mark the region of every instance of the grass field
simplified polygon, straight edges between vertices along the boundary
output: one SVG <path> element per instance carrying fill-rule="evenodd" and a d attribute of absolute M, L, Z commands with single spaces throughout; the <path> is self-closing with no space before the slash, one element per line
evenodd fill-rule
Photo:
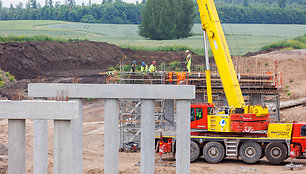
<path fill-rule="evenodd" d="M 77 23 L 58 21 L 0 21 L 0 35 L 4 36 L 15 35 L 24 35 L 28 36 L 35 35 L 46 35 L 57 38 L 65 38 L 88 39 L 94 41 L 102 41 L 118 45 L 122 47 L 136 49 L 153 50 L 157 50 L 161 47 L 172 47 L 183 48 L 187 47 L 198 53 L 203 53 L 203 43 L 201 33 L 202 33 L 200 24 L 195 24 L 192 30 L 193 36 L 185 39 L 153 41 L 140 37 L 137 33 L 137 25 L 97 24 L 91 24 Z M 263 46 L 276 42 L 288 39 L 291 39 L 297 36 L 304 35 L 306 32 L 306 25 L 286 25 L 264 24 L 223 24 L 223 28 L 227 39 L 230 50 L 233 55 L 241 55 L 251 51 L 258 51 Z"/>

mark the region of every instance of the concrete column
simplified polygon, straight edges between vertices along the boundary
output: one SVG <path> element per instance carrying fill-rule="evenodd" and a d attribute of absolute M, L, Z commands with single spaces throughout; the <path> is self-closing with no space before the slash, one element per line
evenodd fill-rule
<path fill-rule="evenodd" d="M 83 115 L 82 117 L 83 104 L 81 99 L 72 99 L 72 101 L 76 101 L 78 105 L 79 109 L 79 112 L 78 119 L 71 120 L 73 121 L 71 123 L 72 125 L 72 165 L 73 173 L 76 174 L 81 174 L 83 173 L 82 168 L 82 160 L 83 156 L 82 155 L 83 143 L 82 139 L 83 141 L 82 135 L 83 137 L 83 126 L 82 128 L 83 122 Z"/>
<path fill-rule="evenodd" d="M 24 174 L 25 172 L 25 136 L 26 132 L 25 127 L 25 120 L 23 119 L 17 120 L 9 119 L 8 122 L 8 174 Z"/>
<path fill-rule="evenodd" d="M 47 174 L 48 170 L 48 125 L 47 127 L 48 121 L 46 120 L 34 120 L 34 134 L 33 139 L 34 137 L 33 152 L 33 164 L 34 162 L 33 169 L 33 173 L 36 174 Z"/>
<path fill-rule="evenodd" d="M 164 107 L 165 105 L 165 116 L 166 122 L 165 124 L 166 128 L 170 128 L 174 126 L 174 100 L 172 99 L 173 100 L 169 99 L 166 99 L 165 102 Z"/>
<path fill-rule="evenodd" d="M 179 174 L 189 174 L 190 172 L 190 100 L 176 100 L 176 173 Z"/>
<path fill-rule="evenodd" d="M 118 99 L 107 99 L 105 100 L 104 123 L 105 127 L 104 134 L 104 173 L 107 174 L 117 174 L 118 172 L 118 161 L 119 143 L 120 141 L 118 124 L 119 116 L 119 103 Z"/>
<path fill-rule="evenodd" d="M 64 174 L 73 173 L 72 166 L 72 136 L 71 121 L 69 120 L 54 120 L 54 174 Z"/>
<path fill-rule="evenodd" d="M 154 100 L 142 100 L 141 107 L 141 166 L 140 164 L 141 170 L 140 174 L 154 174 L 155 164 L 155 145 L 154 141 L 155 125 L 155 104 Z"/>

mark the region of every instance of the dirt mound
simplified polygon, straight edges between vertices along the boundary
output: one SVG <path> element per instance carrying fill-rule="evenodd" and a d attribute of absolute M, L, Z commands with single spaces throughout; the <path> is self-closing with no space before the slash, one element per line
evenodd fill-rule
<path fill-rule="evenodd" d="M 259 51 L 255 52 L 249 52 L 244 55 L 244 56 L 248 57 L 251 56 L 255 56 L 260 54 L 264 54 L 274 51 L 280 50 L 282 48 L 280 47 L 276 47 L 274 48 L 270 48 L 266 50 Z"/>
<path fill-rule="evenodd" d="M 185 59 L 184 51 L 177 52 L 173 53 L 163 52 L 136 51 L 128 49 L 123 49 L 117 46 L 103 42 L 82 41 L 70 42 L 57 42 L 48 41 L 44 42 L 9 43 L 4 43 L 0 44 L 0 66 L 4 71 L 8 71 L 16 76 L 17 79 L 33 79 L 39 76 L 45 76 L 49 77 L 56 76 L 61 76 L 65 77 L 70 76 L 81 76 L 93 74 L 106 71 L 109 67 L 114 66 L 121 60 L 123 59 L 125 63 L 129 63 L 133 60 L 136 60 L 138 64 L 143 61 L 149 64 L 155 59 L 158 63 Z M 203 57 L 199 56 L 193 56 L 193 62 L 200 62 Z"/>
<path fill-rule="evenodd" d="M 274 60 L 277 60 L 277 66 L 278 72 L 282 72 L 282 89 L 281 98 L 282 100 L 295 99 L 303 97 L 306 97 L 306 76 L 305 78 L 306 70 L 306 49 L 300 49 L 298 50 L 288 50 L 274 51 L 266 54 L 262 54 L 254 56 L 254 58 L 266 58 Z"/>

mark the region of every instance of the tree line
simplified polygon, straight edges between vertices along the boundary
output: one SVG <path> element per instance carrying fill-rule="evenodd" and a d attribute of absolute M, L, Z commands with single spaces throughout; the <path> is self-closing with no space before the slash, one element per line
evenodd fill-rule
<path fill-rule="evenodd" d="M 16 6 L 12 6 L 12 4 L 10 8 L 4 8 L 0 6 L 0 20 L 56 20 L 76 22 L 93 23 L 101 23 L 124 24 L 139 24 L 141 19 L 141 10 L 144 3 L 139 3 L 135 4 L 127 3 L 118 0 L 114 2 L 111 0 L 103 0 L 103 3 L 99 4 L 92 4 L 89 2 L 88 4 L 76 5 L 74 0 L 67 0 L 66 4 L 60 6 L 59 2 L 54 3 L 50 0 L 46 1 L 46 3 L 43 7 L 34 0 L 29 0 L 25 8 L 22 8 L 24 4 L 20 3 Z"/>
<path fill-rule="evenodd" d="M 224 23 L 242 23 L 263 24 L 306 24 L 306 5 L 298 7 L 296 6 L 283 8 L 277 4 L 270 5 L 263 3 L 257 3 L 255 4 L 224 4 L 217 6 L 218 13 L 220 17 L 220 20 Z M 200 18 L 198 14 L 195 20 L 196 23 L 200 23 Z"/>
<path fill-rule="evenodd" d="M 54 3 L 52 0 L 46 0 L 46 4 L 42 5 L 36 2 L 36 0 L 29 0 L 25 6 L 21 3 L 15 6 L 12 5 L 8 8 L 2 7 L 2 1 L 0 0 L 0 20 L 58 20 L 75 22 L 94 23 L 132 24 L 140 24 L 142 17 L 141 13 L 147 1 L 143 0 L 139 3 L 133 4 L 123 2 L 120 0 L 102 0 L 101 4 L 91 4 L 90 0 L 89 0 L 88 4 L 76 5 L 75 0 L 66 0 L 66 4 L 60 6 L 59 2 Z M 305 0 L 223 0 L 215 0 L 215 1 L 220 18 L 222 22 L 231 23 L 243 23 L 288 24 L 306 24 L 306 15 Z M 200 23 L 200 21 L 196 4 L 194 2 L 194 13 L 196 17 L 193 22 Z M 167 11 L 163 17 L 168 18 L 169 13 Z M 174 13 L 177 19 L 179 15 Z"/>

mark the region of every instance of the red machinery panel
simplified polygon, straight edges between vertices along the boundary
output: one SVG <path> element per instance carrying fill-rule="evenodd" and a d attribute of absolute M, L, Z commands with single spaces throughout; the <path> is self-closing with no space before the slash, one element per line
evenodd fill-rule
<path fill-rule="evenodd" d="M 268 121 L 264 121 L 248 122 L 232 121 L 231 122 L 231 130 L 235 132 L 250 132 L 263 130 L 267 130 L 268 128 L 268 126 L 270 122 Z"/>

